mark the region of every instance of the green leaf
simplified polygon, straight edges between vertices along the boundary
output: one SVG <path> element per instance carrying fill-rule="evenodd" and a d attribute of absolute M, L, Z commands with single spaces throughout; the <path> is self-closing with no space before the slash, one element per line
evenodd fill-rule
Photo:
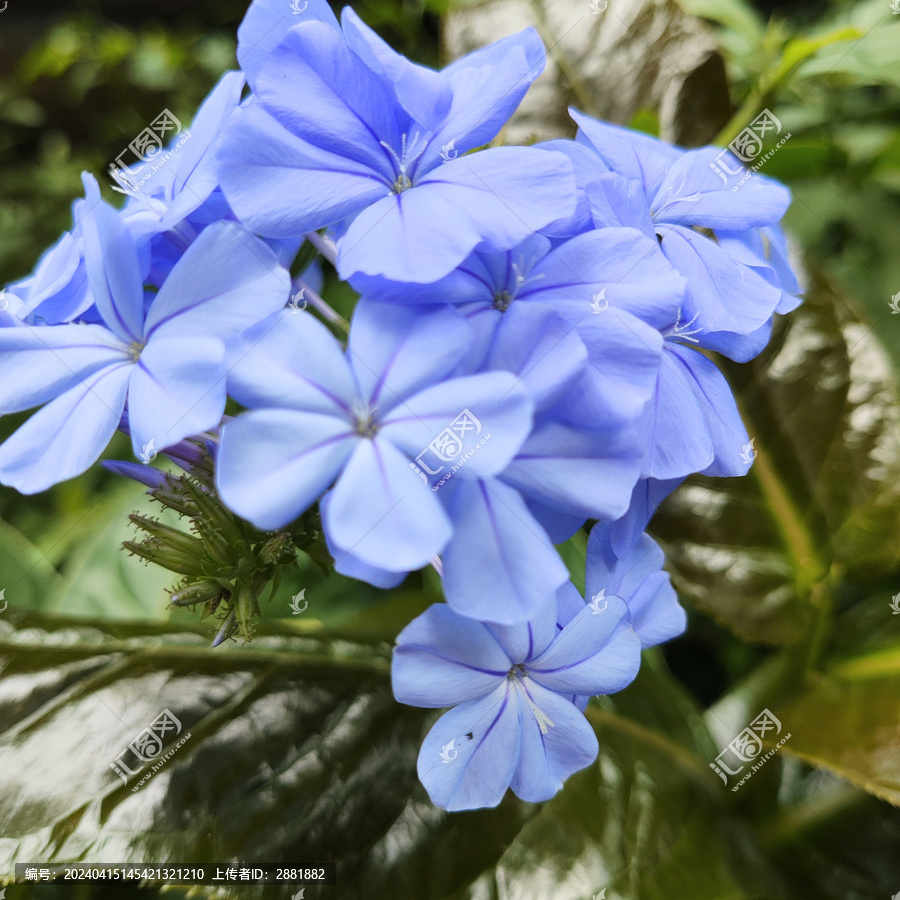
<path fill-rule="evenodd" d="M 166 621 L 169 617 L 167 588 L 172 587 L 178 576 L 157 566 L 151 566 L 128 554 L 122 547 L 123 541 L 134 539 L 135 529 L 128 520 L 129 513 L 138 512 L 157 518 L 169 525 L 178 525 L 178 517 L 151 500 L 142 486 L 130 482 L 122 485 L 100 505 L 102 516 L 95 510 L 89 519 L 95 526 L 77 545 L 64 571 L 65 582 L 59 585 L 43 609 L 72 616 L 96 617 L 116 621 Z"/>
<path fill-rule="evenodd" d="M 385 646 L 318 630 L 302 636 L 274 626 L 250 645 L 210 649 L 202 628 L 77 621 L 23 613 L 0 627 L 0 808 L 3 824 L 4 875 L 13 861 L 175 860 L 180 862 L 301 860 L 338 862 L 338 885 L 327 893 L 336 900 L 358 896 L 440 898 L 551 896 L 558 900 L 580 900 L 608 887 L 618 900 L 654 900 L 671 895 L 671 885 L 690 875 L 694 899 L 782 897 L 751 835 L 726 804 L 730 796 L 707 766 L 717 751 L 694 704 L 682 693 L 653 653 L 646 654 L 643 672 L 629 690 L 602 700 L 588 711 L 602 745 L 599 762 L 573 777 L 556 799 L 543 805 L 525 804 L 508 794 L 498 809 L 448 815 L 431 806 L 415 775 L 420 740 L 436 714 L 399 706 L 392 697 Z M 144 783 L 151 761 L 124 784 L 111 767 L 133 740 L 167 708 L 181 725 L 160 753 L 176 752 Z M 246 887 L 246 898 L 290 897 L 294 890 Z M 130 754 L 121 760 L 138 769 Z"/>
<path fill-rule="evenodd" d="M 889 622 L 890 608 L 885 601 L 880 606 L 881 615 L 890 626 L 894 637 L 891 643 L 877 650 L 848 657 L 839 662 L 783 711 L 783 721 L 793 737 L 784 747 L 784 751 L 812 765 L 829 770 L 875 796 L 900 807 L 900 645 L 900 626 Z"/>
<path fill-rule="evenodd" d="M 765 30 L 765 25 L 759 13 L 749 4 L 741 0 L 678 0 L 680 6 L 691 15 L 710 20 L 741 35 L 752 47 L 761 45 Z"/>
<path fill-rule="evenodd" d="M 40 609 L 45 607 L 49 596 L 61 581 L 58 574 L 39 551 L 22 534 L 0 519 L 0 592 L 4 593 L 0 601 L 0 610 Z"/>
<path fill-rule="evenodd" d="M 817 608 L 817 586 L 833 568 L 865 582 L 891 573 L 900 561 L 900 441 L 898 437 L 900 406 L 895 379 L 886 356 L 871 331 L 822 278 L 815 278 L 803 306 L 780 322 L 769 350 L 747 365 L 725 364 L 725 369 L 738 391 L 739 405 L 758 454 L 749 477 L 740 479 L 693 478 L 661 507 L 650 528 L 664 543 L 677 588 L 684 597 L 746 640 L 782 645 L 800 640 Z"/>

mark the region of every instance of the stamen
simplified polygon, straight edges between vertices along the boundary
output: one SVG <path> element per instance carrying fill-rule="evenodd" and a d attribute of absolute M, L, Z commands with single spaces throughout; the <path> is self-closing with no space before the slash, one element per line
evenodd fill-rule
<path fill-rule="evenodd" d="M 413 182 L 408 173 L 410 168 L 418 159 L 424 151 L 427 145 L 423 143 L 422 147 L 417 153 L 413 154 L 414 149 L 418 144 L 422 135 L 417 132 L 412 142 L 408 144 L 408 134 L 404 133 L 401 137 L 401 151 L 399 156 L 394 148 L 384 141 L 379 142 L 392 156 L 398 169 L 397 176 L 391 188 L 391 194 L 399 194 L 413 186 Z"/>
<path fill-rule="evenodd" d="M 691 336 L 702 331 L 702 328 L 697 328 L 689 331 L 691 325 L 698 319 L 699 313 L 696 314 L 689 322 L 681 323 L 682 311 L 681 307 L 679 307 L 676 318 L 676 322 L 664 335 L 665 338 L 669 338 L 686 341 L 699 344 L 699 339 Z"/>
<path fill-rule="evenodd" d="M 542 734 L 546 734 L 551 727 L 555 727 L 555 723 L 541 710 L 537 706 L 531 698 L 524 684 L 524 679 L 526 676 L 524 665 L 518 664 L 509 671 L 508 677 L 517 681 L 517 687 L 520 688 L 522 696 L 529 707 Z"/>

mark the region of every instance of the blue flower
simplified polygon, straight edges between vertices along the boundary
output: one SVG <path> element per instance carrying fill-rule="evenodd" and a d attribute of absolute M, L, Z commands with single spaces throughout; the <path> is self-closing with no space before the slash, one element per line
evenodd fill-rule
<path fill-rule="evenodd" d="M 612 523 L 598 523 L 592 528 L 587 545 L 585 593 L 596 610 L 602 607 L 604 602 L 614 595 L 627 603 L 633 627 L 645 648 L 667 641 L 683 633 L 686 626 L 686 616 L 671 585 L 668 573 L 662 569 L 665 559 L 663 551 L 647 534 L 640 535 L 620 558 L 612 549 Z"/>
<path fill-rule="evenodd" d="M 416 460 L 422 478 L 440 500 L 452 524 L 454 533 L 441 552 L 440 568 L 447 600 L 456 613 L 487 621 L 509 624 L 523 621 L 549 602 L 569 575 L 554 544 L 563 542 L 589 518 L 611 518 L 625 513 L 634 484 L 640 473 L 642 446 L 620 415 L 620 402 L 601 403 L 575 417 L 592 420 L 590 426 L 557 415 L 563 397 L 580 396 L 589 406 L 601 391 L 583 393 L 582 377 L 588 366 L 588 352 L 577 331 L 562 317 L 534 303 L 510 307 L 485 362 L 484 371 L 512 373 L 536 406 L 535 427 L 504 469 L 487 478 L 479 471 L 478 458 L 484 450 L 475 434 L 458 445 L 450 456 L 440 457 L 426 445 Z M 607 358 L 601 365 L 609 375 L 607 393 L 627 393 L 629 387 L 617 385 L 631 373 L 636 383 L 652 385 L 659 356 L 642 354 L 640 346 L 617 347 L 614 341 L 607 345 Z M 402 579 L 364 563 L 351 552 L 340 552 L 336 566 L 339 572 L 387 588 Z M 597 373 L 598 384 L 608 375 Z M 649 381 L 642 370 L 650 366 Z M 430 314 L 419 307 L 419 315 Z"/>
<path fill-rule="evenodd" d="M 362 566 L 400 574 L 426 565 L 449 541 L 453 528 L 439 501 L 416 472 L 412 461 L 433 447 L 438 454 L 478 428 L 491 436 L 462 474 L 461 478 L 491 477 L 505 468 L 532 428 L 532 403 L 513 375 L 498 372 L 447 379 L 470 343 L 470 331 L 462 319 L 447 310 L 421 313 L 404 307 L 362 303 L 356 308 L 346 355 L 325 327 L 308 314 L 283 314 L 250 330 L 235 351 L 235 365 L 229 377 L 229 394 L 251 411 L 224 425 L 217 474 L 221 498 L 237 513 L 267 531 L 290 523 L 334 484 L 321 501 L 323 524 L 336 557 L 350 554 Z"/>
<path fill-rule="evenodd" d="M 773 314 L 790 306 L 789 296 L 797 285 L 781 258 L 780 237 L 771 230 L 781 219 L 791 200 L 788 190 L 773 180 L 756 175 L 737 192 L 723 185 L 711 166 L 720 151 L 713 147 L 687 151 L 620 127 L 604 124 L 572 110 L 580 129 L 576 143 L 555 141 L 544 145 L 550 151 L 564 151 L 574 160 L 582 197 L 578 214 L 568 224 L 569 228 L 627 225 L 659 238 L 664 255 L 689 282 L 682 321 L 693 321 L 705 337 L 703 345 L 726 353 L 733 349 L 741 358 L 761 349 L 760 336 L 748 343 L 732 344 L 730 335 L 748 336 L 767 328 Z"/>
<path fill-rule="evenodd" d="M 163 232 L 173 232 L 171 239 L 180 243 L 182 249 L 193 240 L 204 225 L 229 216 L 230 212 L 220 193 L 215 161 L 217 145 L 226 122 L 239 105 L 245 80 L 242 72 L 227 72 L 200 107 L 189 129 L 175 135 L 166 150 L 155 155 L 147 161 L 113 173 L 119 190 L 130 198 L 122 214 L 132 234 L 147 238 Z"/>
<path fill-rule="evenodd" d="M 562 154 L 521 147 L 498 148 L 464 155 L 492 140 L 545 64 L 542 42 L 531 29 L 500 41 L 438 73 L 409 62 L 386 45 L 347 7 L 342 16 L 343 33 L 318 18 L 291 27 L 263 59 L 248 48 L 245 55 L 253 69 L 254 100 L 237 111 L 227 127 L 219 154 L 222 187 L 238 218 L 265 237 L 286 238 L 347 221 L 339 245 L 338 270 L 345 279 L 357 272 L 428 284 L 448 274 L 481 243 L 502 250 L 511 248 L 559 217 L 571 215 L 576 204 L 572 163 Z M 254 14 L 254 36 L 270 12 L 260 6 Z M 274 13 L 273 32 L 282 33 L 283 18 Z"/>
<path fill-rule="evenodd" d="M 633 680 L 639 669 L 641 642 L 633 630 L 626 600 L 612 595 L 600 615 L 583 601 L 569 582 L 535 616 L 516 626 L 489 625 L 459 616 L 445 605 L 434 605 L 407 626 L 397 638 L 392 671 L 394 694 L 398 701 L 425 708 L 454 707 L 439 719 L 424 740 L 418 759 L 418 774 L 434 804 L 452 811 L 496 806 L 509 787 L 524 800 L 536 802 L 551 798 L 570 775 L 592 763 L 599 751 L 596 735 L 582 713 L 587 697 L 621 690 Z"/>
<path fill-rule="evenodd" d="M 86 175 L 87 209 L 80 222 L 85 248 L 85 265 L 100 324 L 71 324 L 36 327 L 25 325 L 0 329 L 0 378 L 5 386 L 0 415 L 44 406 L 0 446 L 0 480 L 24 493 L 35 493 L 83 472 L 98 458 L 119 425 L 127 402 L 134 454 L 147 455 L 147 447 L 161 449 L 219 424 L 225 405 L 225 342 L 286 303 L 290 277 L 267 247 L 235 222 L 208 227 L 186 252 L 156 295 L 145 291 L 137 249 L 117 213 L 101 200 L 96 180 Z"/>

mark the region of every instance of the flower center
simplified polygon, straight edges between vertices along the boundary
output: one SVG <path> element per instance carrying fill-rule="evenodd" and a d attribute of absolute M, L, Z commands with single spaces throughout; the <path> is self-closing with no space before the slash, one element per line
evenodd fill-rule
<path fill-rule="evenodd" d="M 143 343 L 133 342 L 130 346 L 128 351 L 131 359 L 136 364 L 140 358 L 142 352 L 146 345 Z"/>
<path fill-rule="evenodd" d="M 682 322 L 682 311 L 680 306 L 677 313 L 676 322 L 663 335 L 665 339 L 670 339 L 676 341 L 684 341 L 697 344 L 700 340 L 692 336 L 702 331 L 701 328 L 690 329 L 699 316 L 699 313 L 687 322 Z"/>
<path fill-rule="evenodd" d="M 379 429 L 378 423 L 376 422 L 373 410 L 367 406 L 362 405 L 352 410 L 355 419 L 356 427 L 356 431 L 361 437 L 371 438 L 375 436 Z"/>
<path fill-rule="evenodd" d="M 397 195 L 411 188 L 413 184 L 409 171 L 419 158 L 426 148 L 427 144 L 423 143 L 422 148 L 415 152 L 415 148 L 419 142 L 420 135 L 416 134 L 412 142 L 408 142 L 408 135 L 403 133 L 400 153 L 398 154 L 394 148 L 384 141 L 379 142 L 392 156 L 395 164 L 396 176 L 391 188 L 391 195 Z"/>
<path fill-rule="evenodd" d="M 493 308 L 498 310 L 504 312 L 508 309 L 513 300 L 513 296 L 508 290 L 503 290 L 495 292 L 493 302 Z"/>
<path fill-rule="evenodd" d="M 527 675 L 524 664 L 516 664 L 509 670 L 508 677 L 513 682 L 515 687 L 520 691 L 522 697 L 531 710 L 533 716 L 542 734 L 546 734 L 550 728 L 556 725 L 535 703 L 532 699 L 525 684 L 525 679 Z"/>

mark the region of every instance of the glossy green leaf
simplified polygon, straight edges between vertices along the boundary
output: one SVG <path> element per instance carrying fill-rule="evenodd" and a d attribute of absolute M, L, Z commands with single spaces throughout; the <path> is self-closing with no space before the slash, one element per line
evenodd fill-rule
<path fill-rule="evenodd" d="M 893 642 L 878 650 L 844 659 L 819 678 L 812 688 L 804 691 L 783 713 L 783 721 L 793 734 L 784 751 L 812 765 L 829 770 L 879 798 L 900 807 L 900 632 L 895 625 Z M 890 608 L 884 603 L 880 610 L 885 620 L 890 614 Z"/>
<path fill-rule="evenodd" d="M 579 900 L 608 887 L 608 900 L 656 900 L 693 871 L 696 900 L 782 896 L 749 833 L 727 808 L 727 793 L 707 767 L 716 751 L 698 711 L 651 652 L 635 685 L 588 710 L 602 746 L 599 762 L 572 778 L 557 798 L 543 805 L 525 804 L 508 795 L 498 809 L 448 815 L 433 807 L 416 779 L 415 764 L 421 739 L 435 714 L 400 706 L 390 694 L 387 646 L 312 629 L 305 635 L 286 627 L 261 636 L 251 645 L 210 649 L 201 629 L 64 620 L 19 613 L 12 622 L 0 621 L 0 828 L 0 876 L 16 860 L 176 859 L 182 862 L 298 860 L 338 862 L 339 885 L 328 890 L 329 897 L 504 898 L 539 896 Z M 126 747 L 167 708 L 181 726 L 161 752 L 177 748 L 158 773 L 139 768 Z M 124 784 L 111 766 L 117 759 L 135 771 Z M 291 896 L 289 889 L 267 894 L 248 887 L 246 897 Z"/>
<path fill-rule="evenodd" d="M 893 571 L 900 560 L 900 429 L 900 405 L 892 369 L 871 328 L 821 279 L 814 280 L 804 305 L 780 323 L 769 350 L 751 363 L 724 367 L 738 391 L 740 408 L 758 455 L 749 477 L 741 479 L 693 478 L 661 507 L 650 528 L 664 542 L 677 587 L 688 600 L 745 639 L 780 645 L 797 641 L 804 634 L 815 606 L 815 588 L 835 565 L 850 578 L 873 579 Z"/>
<path fill-rule="evenodd" d="M 97 617 L 113 621 L 164 621 L 169 618 L 167 589 L 173 585 L 178 576 L 157 566 L 150 566 L 127 553 L 122 546 L 123 541 L 135 539 L 135 529 L 127 519 L 130 512 L 139 512 L 173 525 L 178 524 L 178 517 L 164 511 L 146 495 L 145 488 L 135 483 L 128 482 L 121 485 L 101 506 L 102 518 L 90 517 L 96 528 L 93 532 L 77 522 L 82 534 L 64 571 L 65 582 L 60 584 L 43 608 L 47 610 L 73 616 Z"/>
<path fill-rule="evenodd" d="M 60 582 L 59 575 L 40 552 L 22 534 L 0 519 L 0 595 L 0 616 L 5 610 L 30 609 L 40 609 L 45 607 L 49 596 Z"/>

